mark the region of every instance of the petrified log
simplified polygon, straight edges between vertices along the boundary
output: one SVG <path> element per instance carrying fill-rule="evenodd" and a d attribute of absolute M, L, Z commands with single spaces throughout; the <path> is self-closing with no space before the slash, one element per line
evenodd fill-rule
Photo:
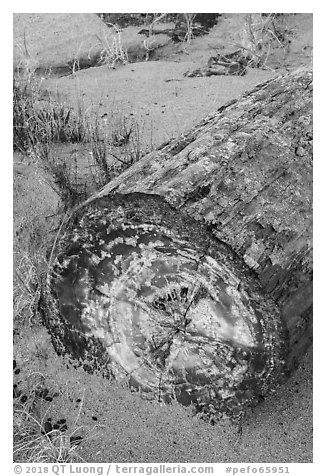
<path fill-rule="evenodd" d="M 125 381 L 148 397 L 168 402 L 174 399 L 185 405 L 193 404 L 198 412 L 206 413 L 213 419 L 225 414 L 237 419 L 249 405 L 253 405 L 275 388 L 297 365 L 312 340 L 312 72 L 304 69 L 261 84 L 238 100 L 231 101 L 184 135 L 145 157 L 73 212 L 56 246 L 56 260 L 48 279 L 45 295 L 45 321 L 51 332 L 57 351 L 70 353 L 90 371 L 101 370 L 107 375 Z"/>

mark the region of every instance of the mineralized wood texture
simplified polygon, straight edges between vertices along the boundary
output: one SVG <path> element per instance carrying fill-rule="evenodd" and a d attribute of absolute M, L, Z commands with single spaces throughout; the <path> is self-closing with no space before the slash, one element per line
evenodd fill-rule
<path fill-rule="evenodd" d="M 193 404 L 197 412 L 204 414 L 212 421 L 226 415 L 234 419 L 240 418 L 246 408 L 255 404 L 275 386 L 283 375 L 284 351 L 283 328 L 278 308 L 272 300 L 262 296 L 258 280 L 247 272 L 246 265 L 198 222 L 177 212 L 158 195 L 136 194 L 118 194 L 93 201 L 88 207 L 75 214 L 60 238 L 56 251 L 57 257 L 48 282 L 46 322 L 51 331 L 56 348 L 60 354 L 68 352 L 90 372 L 98 370 L 106 376 L 114 378 L 141 392 L 144 397 L 168 403 L 175 399 L 183 405 Z"/>
<path fill-rule="evenodd" d="M 288 334 L 286 364 L 288 371 L 295 367 L 312 340 L 312 72 L 307 69 L 301 69 L 289 74 L 273 79 L 261 84 L 238 100 L 234 100 L 220 108 L 183 136 L 171 142 L 145 157 L 108 185 L 85 204 L 113 193 L 123 194 L 137 192 L 160 195 L 175 209 L 205 224 L 206 228 L 240 257 L 247 266 L 248 273 L 253 272 L 259 278 L 264 296 L 273 299 L 279 309 Z"/>

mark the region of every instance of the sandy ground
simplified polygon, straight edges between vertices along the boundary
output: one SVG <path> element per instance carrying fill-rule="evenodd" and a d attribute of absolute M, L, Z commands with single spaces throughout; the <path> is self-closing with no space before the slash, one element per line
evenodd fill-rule
<path fill-rule="evenodd" d="M 141 126 L 143 146 L 154 148 L 163 142 L 180 135 L 227 101 L 238 96 L 255 85 L 273 76 L 270 71 L 256 70 L 251 70 L 244 76 L 190 78 L 184 77 L 183 73 L 199 66 L 193 61 L 178 62 L 168 61 L 158 61 L 129 64 L 116 70 L 111 70 L 104 66 L 81 71 L 74 76 L 51 79 L 44 82 L 44 87 L 54 95 L 58 95 L 63 100 L 71 102 L 76 106 L 81 103 L 85 109 L 97 112 L 102 119 L 102 126 L 105 130 L 107 117 L 119 119 L 125 117 L 135 121 Z M 107 127 L 109 131 L 110 120 Z"/>
<path fill-rule="evenodd" d="M 66 418 L 69 431 L 78 426 L 80 435 L 93 437 L 80 443 L 79 454 L 88 462 L 263 462 L 312 462 L 312 351 L 309 352 L 291 379 L 258 407 L 244 421 L 242 438 L 238 438 L 237 429 L 226 422 L 211 426 L 192 416 L 189 411 L 177 405 L 165 406 L 145 401 L 121 387 L 72 367 L 55 354 L 47 332 L 43 327 L 27 327 L 16 329 L 14 354 L 21 371 L 15 381 L 24 390 L 28 375 L 39 371 L 44 377 L 44 384 L 61 394 L 49 402 L 44 402 L 40 411 L 53 418 Z M 168 46 L 157 55 L 158 61 L 133 63 L 113 70 L 106 66 L 89 68 L 69 76 L 44 79 L 42 87 L 75 106 L 82 103 L 85 108 L 96 111 L 103 120 L 102 127 L 104 132 L 112 126 L 110 121 L 129 116 L 142 126 L 142 142 L 145 149 L 154 148 L 163 142 L 182 133 L 228 100 L 238 96 L 258 83 L 282 71 L 311 63 L 312 37 L 312 14 L 292 16 L 289 21 L 293 32 L 290 54 L 277 50 L 271 60 L 271 70 L 251 70 L 243 77 L 184 78 L 183 72 L 202 66 L 217 48 L 231 47 L 237 39 L 231 32 L 242 18 L 229 15 L 207 36 L 194 41 L 187 53 L 173 50 Z M 21 192 L 15 195 L 15 222 L 20 222 L 25 211 L 35 199 L 38 189 L 45 197 L 49 186 L 33 166 L 25 163 L 16 165 L 15 169 Z M 22 39 L 22 29 L 18 26 L 33 21 L 34 52 L 39 48 L 39 39 L 53 23 L 53 18 L 49 15 L 38 20 L 33 17 L 16 18 L 16 37 Z M 40 213 L 45 217 L 53 213 L 55 200 L 51 194 L 48 211 L 45 199 Z M 81 162 L 89 151 L 78 151 Z M 69 149 L 63 148 L 60 153 L 69 154 Z"/>
<path fill-rule="evenodd" d="M 44 386 L 62 394 L 49 403 L 43 402 L 41 413 L 55 420 L 63 418 L 67 420 L 68 431 L 78 428 L 76 434 L 90 438 L 81 444 L 79 452 L 87 462 L 207 462 L 211 463 L 234 462 L 254 462 L 269 463 L 273 462 L 302 463 L 312 462 L 312 440 L 313 436 L 312 407 L 312 351 L 307 354 L 298 370 L 289 381 L 249 414 L 243 424 L 243 434 L 239 440 L 236 427 L 224 421 L 212 426 L 191 415 L 190 411 L 178 405 L 165 406 L 155 402 L 148 402 L 118 385 L 113 384 L 97 376 L 87 374 L 80 369 L 75 369 L 56 355 L 51 345 L 49 337 L 43 327 L 37 330 L 28 328 L 21 331 L 21 337 L 15 351 L 18 366 L 22 369 L 16 381 L 23 390 L 28 375 L 45 375 Z"/>

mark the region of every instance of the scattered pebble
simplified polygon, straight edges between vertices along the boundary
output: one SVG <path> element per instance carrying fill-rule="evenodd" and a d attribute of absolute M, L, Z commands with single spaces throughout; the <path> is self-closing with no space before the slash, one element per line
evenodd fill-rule
<path fill-rule="evenodd" d="M 52 424 L 51 420 L 52 420 L 50 416 L 44 424 L 44 432 L 46 432 L 42 434 L 47 434 L 53 431 L 53 430 L 57 430 L 61 432 L 63 432 L 67 430 L 68 428 L 66 423 L 66 419 L 61 419 L 56 422 L 57 423 Z"/>
<path fill-rule="evenodd" d="M 51 423 L 52 422 L 46 421 L 44 424 L 44 428 L 45 434 L 46 434 L 50 433 L 53 429 L 53 427 Z"/>
<path fill-rule="evenodd" d="M 36 395 L 40 398 L 44 399 L 45 401 L 52 402 L 54 397 L 58 396 L 59 394 L 55 392 L 56 393 L 52 393 L 52 395 L 48 394 L 50 393 L 48 388 L 44 388 L 39 390 L 36 392 Z"/>
<path fill-rule="evenodd" d="M 80 436 L 71 436 L 70 439 L 70 444 L 73 445 L 79 445 L 81 443 L 82 439 L 82 437 Z"/>
<path fill-rule="evenodd" d="M 43 388 L 43 389 L 37 391 L 36 394 L 38 397 L 42 398 L 46 399 L 44 398 L 48 395 L 49 391 L 47 388 Z"/>
<path fill-rule="evenodd" d="M 14 384 L 13 387 L 13 398 L 17 398 L 21 395 L 21 391 L 17 388 L 17 384 Z"/>
<path fill-rule="evenodd" d="M 62 432 L 66 431 L 68 428 L 66 423 L 66 419 L 60 419 L 62 420 L 58 420 L 54 425 L 53 423 L 53 429 L 58 430 Z"/>

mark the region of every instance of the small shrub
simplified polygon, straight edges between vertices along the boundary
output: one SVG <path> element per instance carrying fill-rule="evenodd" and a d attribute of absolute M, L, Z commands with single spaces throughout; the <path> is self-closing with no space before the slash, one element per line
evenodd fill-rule
<path fill-rule="evenodd" d="M 194 22 L 197 14 L 193 13 L 184 13 L 184 17 L 186 22 L 186 33 L 183 41 L 189 45 L 194 37 Z"/>
<path fill-rule="evenodd" d="M 92 150 L 91 152 L 90 169 L 93 179 L 93 180 L 97 187 L 97 190 L 101 188 L 112 179 L 112 167 L 108 164 L 107 153 L 107 147 L 105 139 L 101 130 L 98 118 L 96 117 L 90 127 L 90 141 Z"/>
<path fill-rule="evenodd" d="M 248 66 L 255 67 L 266 67 L 266 66 L 272 45 L 276 43 L 280 48 L 287 48 L 289 43 L 288 38 L 290 32 L 286 30 L 278 14 L 258 14 L 247 14 L 245 17 L 245 22 L 242 34 L 242 42 L 240 46 L 243 50 L 243 54 L 249 61 Z"/>
<path fill-rule="evenodd" d="M 101 65 L 106 65 L 111 68 L 115 68 L 117 63 L 128 64 L 128 57 L 127 50 L 123 47 L 122 42 L 121 36 L 122 30 L 117 26 L 113 24 L 108 24 L 115 30 L 113 35 L 106 34 L 101 38 L 98 36 L 101 45 L 103 46 L 98 63 Z"/>
<path fill-rule="evenodd" d="M 22 152 L 27 152 L 40 143 L 44 144 L 55 143 L 74 143 L 81 142 L 85 139 L 87 132 L 87 125 L 85 121 L 85 117 L 81 109 L 75 112 L 73 108 L 50 99 L 46 100 L 42 99 L 39 84 L 35 78 L 34 82 L 23 84 L 14 79 L 13 92 L 13 135 L 14 149 L 18 149 Z"/>
<path fill-rule="evenodd" d="M 143 157 L 148 151 L 143 148 L 142 144 L 142 140 L 145 124 L 124 116 L 113 116 L 107 120 L 106 126 L 109 132 L 102 131 L 99 122 L 97 118 L 93 121 L 90 130 L 90 142 L 92 149 L 92 162 L 90 162 L 90 168 L 92 172 L 93 179 L 97 184 L 97 188 L 101 188 L 112 179 L 121 173 Z"/>
<path fill-rule="evenodd" d="M 35 93 L 28 82 L 24 84 L 18 84 L 17 80 L 14 77 L 13 88 L 13 143 L 14 149 L 25 152 L 35 141 L 33 126 L 30 119 L 33 115 L 34 101 L 34 95 Z"/>

